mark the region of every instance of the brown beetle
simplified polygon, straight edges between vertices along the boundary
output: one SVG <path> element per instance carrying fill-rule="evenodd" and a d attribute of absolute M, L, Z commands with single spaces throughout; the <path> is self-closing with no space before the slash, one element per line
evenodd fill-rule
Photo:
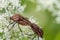
<path fill-rule="evenodd" d="M 27 26 L 27 25 L 31 27 L 31 28 L 39 37 L 43 38 L 43 30 L 36 25 L 37 24 L 32 23 L 27 19 L 19 14 L 16 14 L 12 16 L 11 15 L 10 20 L 12 20 L 17 23 L 22 25 Z"/>

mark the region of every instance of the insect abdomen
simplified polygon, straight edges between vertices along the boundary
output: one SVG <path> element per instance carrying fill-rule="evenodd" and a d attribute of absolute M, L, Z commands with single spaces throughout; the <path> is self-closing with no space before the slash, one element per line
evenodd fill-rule
<path fill-rule="evenodd" d="M 38 36 L 43 37 L 43 30 L 39 28 L 36 24 L 31 24 L 31 27 L 32 29 Z"/>

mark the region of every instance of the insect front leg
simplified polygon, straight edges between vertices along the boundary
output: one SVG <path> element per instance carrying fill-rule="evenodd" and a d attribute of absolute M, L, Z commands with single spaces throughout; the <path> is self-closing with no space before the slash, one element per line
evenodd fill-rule
<path fill-rule="evenodd" d="M 9 22 L 9 26 L 8 24 L 7 28 L 12 24 L 15 22 Z"/>
<path fill-rule="evenodd" d="M 24 36 L 23 32 L 18 23 L 18 27 L 23 36 Z"/>
<path fill-rule="evenodd" d="M 13 24 L 12 27 L 7 31 L 9 31 L 13 28 L 16 23 L 12 22 L 11 24 Z M 8 26 L 9 26 L 9 25 L 8 24 Z"/>

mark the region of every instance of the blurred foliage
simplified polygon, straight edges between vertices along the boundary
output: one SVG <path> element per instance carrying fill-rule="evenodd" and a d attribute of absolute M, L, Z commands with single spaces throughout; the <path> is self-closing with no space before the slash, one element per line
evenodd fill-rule
<path fill-rule="evenodd" d="M 22 4 L 28 4 L 27 5 L 27 6 L 25 10 L 23 15 L 28 16 L 32 16 L 32 15 L 36 18 L 38 19 L 39 23 L 38 25 L 43 27 L 44 35 L 45 40 L 60 40 L 60 25 L 58 24 L 54 21 L 56 17 L 52 16 L 52 12 L 47 9 L 42 10 L 44 9 L 40 10 L 42 11 L 36 12 L 35 10 L 36 4 L 34 3 L 32 3 L 27 0 L 25 1 L 23 1 Z M 56 9 L 55 5 L 54 6 Z M 23 3 L 23 2 L 24 2 L 25 3 Z"/>
<path fill-rule="evenodd" d="M 26 6 L 24 13 L 26 12 L 27 13 L 28 13 L 35 10 L 37 4 L 35 3 L 37 2 L 32 2 L 28 0 L 21 0 L 21 5 L 26 5 Z"/>

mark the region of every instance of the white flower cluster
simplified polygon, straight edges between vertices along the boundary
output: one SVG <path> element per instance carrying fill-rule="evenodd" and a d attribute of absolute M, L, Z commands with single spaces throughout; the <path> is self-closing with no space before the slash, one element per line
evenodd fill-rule
<path fill-rule="evenodd" d="M 13 6 L 13 8 L 16 7 L 18 11 L 23 12 L 25 7 L 27 6 L 25 5 L 21 6 L 20 2 L 21 4 L 21 1 L 19 0 L 9 0 L 9 2 L 11 2 Z"/>
<path fill-rule="evenodd" d="M 53 13 L 52 14 L 53 16 L 58 16 L 56 17 L 56 22 L 60 24 L 60 3 L 59 0 L 37 0 L 38 6 L 37 6 L 37 10 L 39 11 L 39 10 L 41 10 L 41 7 L 45 9 L 48 8 L 48 10 L 52 11 Z M 55 7 L 54 4 L 55 4 L 57 9 L 54 8 Z M 59 9 L 57 10 L 57 9 Z"/>
<path fill-rule="evenodd" d="M 9 25 L 9 22 L 7 21 L 5 17 L 9 17 L 9 16 L 7 13 L 3 13 L 5 14 L 0 15 L 0 23 L 7 25 Z"/>
<path fill-rule="evenodd" d="M 29 18 L 29 20 L 30 22 L 38 24 L 37 19 L 32 16 Z"/>
<path fill-rule="evenodd" d="M 15 13 L 13 12 L 13 8 L 14 10 L 16 9 L 17 12 L 19 11 L 20 12 L 22 13 L 24 10 L 25 7 L 26 7 L 26 5 L 21 6 L 20 0 L 0 0 L 0 11 L 4 9 L 6 9 L 4 10 L 5 12 L 0 12 L 2 14 L 0 14 L 0 25 L 2 24 L 4 26 L 5 24 L 7 26 L 9 25 L 9 20 L 7 20 L 6 18 L 9 17 L 13 15 L 12 12 Z M 4 32 L 4 36 L 3 36 L 4 39 L 6 37 L 6 40 L 10 40 L 10 37 L 11 36 L 9 32 L 7 32 L 9 30 L 4 27 L 4 30 L 1 28 L 1 26 L 0 26 L 0 33 Z M 3 40 L 1 37 L 0 40 Z M 16 8 L 14 9 L 14 8 Z"/>
<path fill-rule="evenodd" d="M 17 8 L 18 11 L 23 12 L 25 7 L 26 7 L 26 5 L 22 6 L 21 6 L 20 2 L 21 4 L 20 0 L 0 0 L 0 10 L 2 10 L 2 8 L 6 8 L 7 7 L 11 9 L 14 9 L 14 7 Z M 11 3 L 11 5 L 8 4 Z"/>
<path fill-rule="evenodd" d="M 22 12 L 24 11 L 24 8 L 26 7 L 26 5 L 23 6 L 21 6 L 21 4 L 20 4 L 20 0 L 0 0 L 0 10 L 4 11 L 2 9 L 4 8 L 5 9 L 5 12 L 0 14 L 0 23 L 1 21 L 6 24 L 8 23 L 7 20 L 5 19 L 5 17 L 9 17 L 12 16 L 12 13 L 14 13 L 13 10 L 16 10 L 18 14 L 19 12 L 21 13 Z M 18 11 L 20 11 L 18 12 Z M 10 3 L 11 3 L 11 4 Z M 9 4 L 10 4 L 10 5 Z M 14 9 L 15 8 L 15 9 Z"/>
<path fill-rule="evenodd" d="M 20 4 L 19 5 L 19 0 L 8 0 L 15 6 L 19 6 Z"/>
<path fill-rule="evenodd" d="M 6 0 L 0 0 L 0 10 L 3 8 L 7 7 L 7 6 L 9 2 Z"/>

